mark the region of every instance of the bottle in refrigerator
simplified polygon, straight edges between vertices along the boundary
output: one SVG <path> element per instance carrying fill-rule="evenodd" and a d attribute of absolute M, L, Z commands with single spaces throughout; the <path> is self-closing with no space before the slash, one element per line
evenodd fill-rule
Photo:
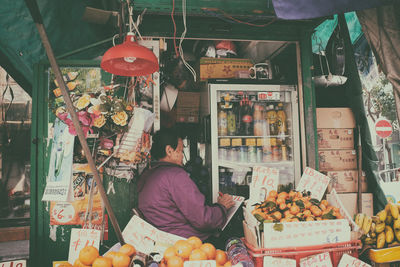
<path fill-rule="evenodd" d="M 221 136 L 226 136 L 228 133 L 227 114 L 227 113 L 223 105 L 220 105 L 219 111 L 218 114 L 218 135 Z"/>
<path fill-rule="evenodd" d="M 250 136 L 253 134 L 253 117 L 251 105 L 250 101 L 246 98 L 246 99 L 243 105 L 242 124 L 243 129 L 242 132 L 243 135 Z"/>
<path fill-rule="evenodd" d="M 265 121 L 262 115 L 263 115 L 263 108 L 261 105 L 257 104 L 255 104 L 254 107 L 253 120 L 254 122 L 253 127 L 253 131 L 255 136 L 262 136 L 263 134 L 263 122 Z"/>
<path fill-rule="evenodd" d="M 227 116 L 227 131 L 228 135 L 232 136 L 236 134 L 236 116 L 233 109 L 233 105 L 232 107 L 228 109 Z"/>
<path fill-rule="evenodd" d="M 279 103 L 277 107 L 278 108 L 277 113 L 277 117 L 276 121 L 277 127 L 277 134 L 280 135 L 284 135 L 287 133 L 286 118 L 286 114 L 283 108 L 283 103 Z"/>
<path fill-rule="evenodd" d="M 277 118 L 277 114 L 276 112 L 273 104 L 270 104 L 268 110 L 266 113 L 267 120 L 270 133 L 270 135 L 275 135 L 277 134 L 276 123 Z"/>

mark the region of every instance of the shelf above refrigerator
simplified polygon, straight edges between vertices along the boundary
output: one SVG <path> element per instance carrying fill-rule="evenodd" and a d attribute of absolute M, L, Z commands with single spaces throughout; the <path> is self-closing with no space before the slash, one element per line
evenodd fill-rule
<path fill-rule="evenodd" d="M 228 136 L 218 136 L 218 138 L 292 138 L 292 135 L 277 135 L 255 136 L 244 136 L 230 135 L 232 136 L 226 135 Z"/>

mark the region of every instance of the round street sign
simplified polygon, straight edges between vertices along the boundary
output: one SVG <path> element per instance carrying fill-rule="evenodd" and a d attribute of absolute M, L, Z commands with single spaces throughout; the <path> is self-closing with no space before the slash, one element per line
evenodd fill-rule
<path fill-rule="evenodd" d="M 379 119 L 375 124 L 375 129 L 378 136 L 382 138 L 386 138 L 390 136 L 391 135 L 393 130 L 392 127 L 391 123 L 388 120 L 384 119 Z"/>

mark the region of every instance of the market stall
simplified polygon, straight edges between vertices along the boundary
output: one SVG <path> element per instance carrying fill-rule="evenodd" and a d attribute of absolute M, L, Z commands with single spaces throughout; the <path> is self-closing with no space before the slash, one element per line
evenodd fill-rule
<path fill-rule="evenodd" d="M 58 60 L 59 72 L 55 59 L 37 64 L 35 68 L 33 123 L 33 137 L 37 142 L 33 147 L 32 167 L 33 171 L 31 259 L 34 266 L 79 262 L 95 266 L 95 261 L 110 262 L 99 255 L 110 256 L 113 266 L 128 266 L 132 261 L 136 264 L 176 266 L 191 265 L 229 266 L 240 262 L 244 265 L 277 265 L 315 266 L 316 261 L 337 266 L 356 259 L 359 250 L 358 227 L 333 187 L 329 189 L 331 198 L 326 200 L 325 193 L 332 179 L 316 170 L 337 171 L 358 169 L 353 138 L 345 169 L 331 169 L 321 164 L 321 153 L 318 149 L 315 98 L 311 76 L 311 31 L 320 22 L 315 20 L 292 22 L 278 21 L 269 15 L 263 16 L 264 24 L 231 19 L 229 23 L 209 17 L 186 16 L 186 1 L 180 8 L 182 20 L 177 18 L 178 32 L 185 28 L 180 39 L 170 29 L 170 16 L 157 15 L 156 8 L 136 21 L 129 6 L 127 29 L 134 35 L 124 33 L 121 45 L 131 42 L 147 48 L 160 66 L 146 73 L 124 73 L 129 66 L 109 68 L 105 61 L 121 60 L 123 64 L 138 63 L 142 58 L 130 55 L 115 58 L 104 55 L 102 61 Z M 182 129 L 190 137 L 186 140 L 191 156 L 185 159 L 190 162 L 193 155 L 202 157 L 200 165 L 211 174 L 195 181 L 209 202 L 215 202 L 220 192 L 234 195 L 235 207 L 228 211 L 229 220 L 242 212 L 241 204 L 245 199 L 244 222 L 240 221 L 244 236 L 233 236 L 223 251 L 194 237 L 187 239 L 161 231 L 133 212 L 137 205 L 136 181 L 151 160 L 150 152 L 152 135 L 159 129 L 167 126 Z M 210 14 L 219 10 L 204 6 L 192 6 Z M 260 13 L 270 14 L 272 8 L 268 7 Z M 146 6 L 135 3 L 140 12 Z M 199 173 L 186 169 L 194 176 Z M 303 227 L 305 232 L 296 232 Z"/>

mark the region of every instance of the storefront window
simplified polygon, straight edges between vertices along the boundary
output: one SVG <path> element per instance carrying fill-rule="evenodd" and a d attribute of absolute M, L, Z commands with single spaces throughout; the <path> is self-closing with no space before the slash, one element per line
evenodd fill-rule
<path fill-rule="evenodd" d="M 10 227 L 25 225 L 29 225 L 30 211 L 30 140 L 32 99 L 4 70 L 0 68 L 0 104 L 1 108 L 0 129 L 0 164 L 1 168 L 0 177 L 0 227 Z"/>

